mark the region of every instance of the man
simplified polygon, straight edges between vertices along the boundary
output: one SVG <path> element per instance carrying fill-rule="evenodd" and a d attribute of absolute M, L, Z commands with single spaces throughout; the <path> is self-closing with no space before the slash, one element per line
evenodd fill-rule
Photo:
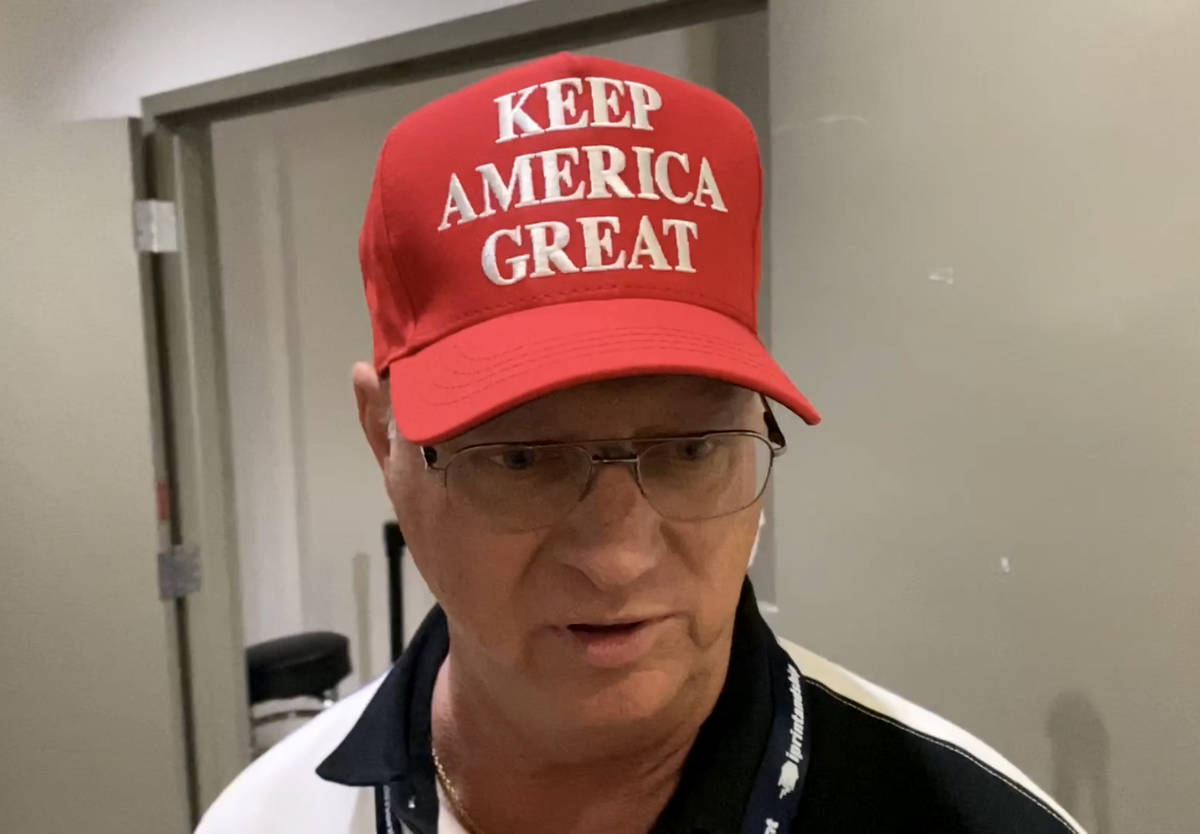
<path fill-rule="evenodd" d="M 207 815 L 200 832 L 327 832 L 622 833 L 1079 832 L 1067 814 L 993 750 L 956 727 L 772 634 L 760 616 L 746 575 L 770 472 L 787 445 L 767 403 L 773 399 L 815 425 L 818 413 L 772 360 L 756 336 L 762 185 L 757 143 L 746 117 L 713 92 L 636 67 L 563 53 L 500 74 L 410 115 L 386 139 L 369 202 L 360 250 L 376 359 L 353 370 L 358 413 L 417 565 L 439 602 L 394 670 L 284 740 L 231 786 Z"/>

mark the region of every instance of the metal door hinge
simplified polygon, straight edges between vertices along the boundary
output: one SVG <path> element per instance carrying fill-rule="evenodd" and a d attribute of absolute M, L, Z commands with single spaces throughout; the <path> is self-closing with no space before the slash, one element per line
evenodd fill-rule
<path fill-rule="evenodd" d="M 198 548 L 180 545 L 158 554 L 158 577 L 160 598 L 165 600 L 181 598 L 201 590 L 201 568 Z"/>
<path fill-rule="evenodd" d="M 133 208 L 135 250 L 144 253 L 178 252 L 176 213 L 174 202 L 158 200 L 135 200 Z"/>

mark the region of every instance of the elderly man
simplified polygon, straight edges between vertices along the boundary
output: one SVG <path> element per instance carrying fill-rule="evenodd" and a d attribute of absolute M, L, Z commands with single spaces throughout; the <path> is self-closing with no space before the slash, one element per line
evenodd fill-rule
<path fill-rule="evenodd" d="M 636 67 L 564 53 L 502 73 L 409 115 L 391 132 L 381 153 L 359 251 L 374 331 L 375 362 L 353 369 L 358 414 L 415 561 L 439 602 L 393 670 L 280 743 L 228 788 L 201 823 L 202 834 L 384 832 L 515 834 L 970 832 L 1061 834 L 1080 830 L 1067 814 L 997 753 L 964 731 L 774 635 L 759 615 L 747 574 L 769 475 L 787 445 L 768 403 L 775 400 L 814 425 L 819 415 L 769 356 L 756 335 L 762 185 L 757 143 L 745 115 L 710 91 Z"/>

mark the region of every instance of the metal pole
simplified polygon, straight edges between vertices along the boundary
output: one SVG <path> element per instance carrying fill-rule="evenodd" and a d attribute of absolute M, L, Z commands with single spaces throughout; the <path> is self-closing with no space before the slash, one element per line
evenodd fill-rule
<path fill-rule="evenodd" d="M 388 589 L 390 648 L 392 662 L 396 661 L 404 650 L 404 615 L 402 559 L 405 542 L 398 523 L 394 521 L 384 523 L 384 533 L 385 551 L 388 562 Z"/>

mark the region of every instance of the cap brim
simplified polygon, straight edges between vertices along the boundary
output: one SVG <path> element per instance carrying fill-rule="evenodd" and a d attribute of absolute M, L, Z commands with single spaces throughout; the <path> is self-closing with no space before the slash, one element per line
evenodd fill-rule
<path fill-rule="evenodd" d="M 789 408 L 811 426 L 821 421 L 817 411 L 780 368 L 753 332 L 732 318 L 709 309 L 676 301 L 626 298 L 584 301 L 538 307 L 499 316 L 447 336 L 413 355 L 393 361 L 389 368 L 394 414 L 400 433 L 411 442 L 428 445 L 442 442 L 525 402 L 574 385 L 620 377 L 659 374 L 699 375 L 723 380 L 761 393 Z"/>

